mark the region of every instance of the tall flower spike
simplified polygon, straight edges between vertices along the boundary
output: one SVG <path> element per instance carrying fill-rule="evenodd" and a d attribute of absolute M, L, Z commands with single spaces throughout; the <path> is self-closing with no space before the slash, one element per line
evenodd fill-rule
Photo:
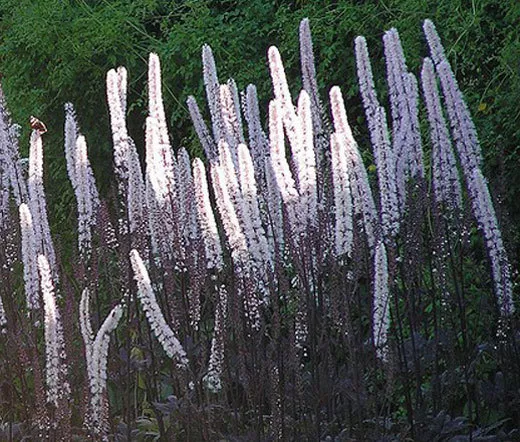
<path fill-rule="evenodd" d="M 450 65 L 444 53 L 440 39 L 431 20 L 425 20 L 424 29 L 431 53 L 440 81 L 448 116 L 451 124 L 453 137 L 471 201 L 473 213 L 486 241 L 497 298 L 501 314 L 507 316 L 513 313 L 512 288 L 510 265 L 503 244 L 494 208 L 486 181 L 480 169 L 480 165 L 482 161 L 480 148 L 475 127 Z"/>
<path fill-rule="evenodd" d="M 363 225 L 371 251 L 374 250 L 376 239 L 379 235 L 379 224 L 378 217 L 370 185 L 368 180 L 368 176 L 348 122 L 342 95 L 339 87 L 335 86 L 330 90 L 330 99 L 335 131 L 339 135 L 338 142 L 344 142 L 347 155 L 347 164 L 349 173 L 354 213 L 362 215 Z"/>
<path fill-rule="evenodd" d="M 262 270 L 260 274 L 265 275 L 265 268 L 272 266 L 272 252 L 269 248 L 265 231 L 262 225 L 258 198 L 257 195 L 257 188 L 255 180 L 253 163 L 250 155 L 249 150 L 245 144 L 239 144 L 238 149 L 238 156 L 240 167 L 239 173 L 240 185 L 246 214 L 245 215 L 251 222 L 251 234 L 245 236 L 248 240 L 250 253 Z"/>
<path fill-rule="evenodd" d="M 86 424 L 96 436 L 104 437 L 108 430 L 107 415 L 106 391 L 107 387 L 107 364 L 110 335 L 116 328 L 122 316 L 123 310 L 122 305 L 118 305 L 112 309 L 100 328 L 92 345 L 92 351 L 90 361 L 87 359 L 88 366 L 87 371 L 89 378 L 91 396 L 90 407 L 90 412 L 86 420 Z"/>
<path fill-rule="evenodd" d="M 237 271 L 241 271 L 248 270 L 248 250 L 246 236 L 241 225 L 230 195 L 226 177 L 223 168 L 218 165 L 213 165 L 210 171 L 218 209 L 221 217 L 224 229 L 231 251 L 234 263 L 237 267 Z"/>
<path fill-rule="evenodd" d="M 396 167 L 396 158 L 390 144 L 385 110 L 379 103 L 375 90 L 372 72 L 365 38 L 360 36 L 355 39 L 355 48 L 357 69 L 361 95 L 367 118 L 374 158 L 377 170 L 380 193 L 382 227 L 385 238 L 392 238 L 399 232 L 399 207 L 397 197 L 397 186 L 394 178 Z"/>
<path fill-rule="evenodd" d="M 238 117 L 236 113 L 236 109 L 231 90 L 227 84 L 222 84 L 220 87 L 220 97 L 221 111 L 224 127 L 224 139 L 220 141 L 225 141 L 230 150 L 235 167 L 238 168 L 237 147 L 239 143 L 243 142 L 243 135 L 238 123 Z"/>
<path fill-rule="evenodd" d="M 468 192 L 470 196 L 473 212 L 479 226 L 482 231 L 486 244 L 491 265 L 491 268 L 498 305 L 501 315 L 505 317 L 514 313 L 514 306 L 512 292 L 511 270 L 508 258 L 504 247 L 502 238 L 498 223 L 486 180 L 483 175 L 480 169 L 477 168 L 472 171 L 465 171 L 467 178 Z"/>
<path fill-rule="evenodd" d="M 443 114 L 436 81 L 433 63 L 430 58 L 425 58 L 423 63 L 422 74 L 421 74 L 423 93 L 428 114 L 428 119 L 430 126 L 430 137 L 432 145 L 432 184 L 435 200 L 452 208 L 462 208 L 462 193 L 456 161 L 451 142 L 448 129 Z"/>
<path fill-rule="evenodd" d="M 66 378 L 67 372 L 65 348 L 61 318 L 56 305 L 54 290 L 49 263 L 47 259 L 44 255 L 38 255 L 38 268 L 40 273 L 42 294 L 44 303 L 45 323 L 46 372 L 47 396 L 47 401 L 57 407 L 59 406 L 59 400 L 70 395 L 70 387 Z"/>
<path fill-rule="evenodd" d="M 162 97 L 160 61 L 158 55 L 154 53 L 149 54 L 148 77 L 148 86 L 149 108 L 149 115 L 157 121 L 159 136 L 159 142 L 162 144 L 170 144 Z"/>
<path fill-rule="evenodd" d="M 123 78 L 126 78 L 126 70 L 123 68 L 116 70 L 112 69 L 107 74 L 107 98 L 110 114 L 110 119 L 114 148 L 114 161 L 116 173 L 120 181 L 120 191 L 122 191 L 121 186 L 127 177 L 127 159 L 129 147 L 128 136 L 125 119 L 125 110 L 123 104 L 126 100 L 126 88 L 124 84 Z"/>
<path fill-rule="evenodd" d="M 90 370 L 92 365 L 91 360 L 92 357 L 94 340 L 95 338 L 91 323 L 90 316 L 90 294 L 88 288 L 85 288 L 82 293 L 79 309 L 79 319 L 81 332 L 84 343 L 87 362 L 87 369 Z"/>
<path fill-rule="evenodd" d="M 27 202 L 27 187 L 20 165 L 18 140 L 20 127 L 12 123 L 10 115 L 6 107 L 4 94 L 0 84 L 0 163 L 4 172 L 7 176 L 17 205 L 19 206 L 22 202 Z"/>
<path fill-rule="evenodd" d="M 76 141 L 79 135 L 79 130 L 75 111 L 72 103 L 66 103 L 64 107 L 65 111 L 64 141 L 65 154 L 68 176 L 74 189 L 78 186 L 76 176 L 75 159 Z"/>
<path fill-rule="evenodd" d="M 228 143 L 236 146 L 240 143 L 244 143 L 245 141 L 244 137 L 239 97 L 236 83 L 233 79 L 229 79 L 226 83 L 220 86 L 220 92 L 222 115 L 227 136 Z"/>
<path fill-rule="evenodd" d="M 76 143 L 76 147 L 74 156 L 75 162 L 76 187 L 75 191 L 78 208 L 78 239 L 79 249 L 82 256 L 89 256 L 91 247 L 92 227 L 96 224 L 97 212 L 99 205 L 99 197 L 90 165 L 87 155 L 87 148 L 84 136 L 78 136 Z"/>
<path fill-rule="evenodd" d="M 374 258 L 374 273 L 373 318 L 372 323 L 374 343 L 378 357 L 385 362 L 388 355 L 387 339 L 390 322 L 390 304 L 389 281 L 387 255 L 383 242 L 379 241 L 376 247 Z"/>
<path fill-rule="evenodd" d="M 283 201 L 287 208 L 287 212 L 289 220 L 289 224 L 296 234 L 303 233 L 303 228 L 305 224 L 301 219 L 303 215 L 297 211 L 295 207 L 299 199 L 299 195 L 288 163 L 285 154 L 284 133 L 280 105 L 277 100 L 272 100 L 269 107 L 269 128 L 270 150 L 270 157 L 275 179 Z"/>
<path fill-rule="evenodd" d="M 451 125 L 456 146 L 459 153 L 461 162 L 468 163 L 468 167 L 472 169 L 478 166 L 482 163 L 482 154 L 475 127 L 472 119 L 451 67 L 445 55 L 443 47 L 434 25 L 430 20 L 425 20 L 423 27 L 430 50 L 431 55 L 439 76 L 447 111 Z"/>
<path fill-rule="evenodd" d="M 220 95 L 220 87 L 217 75 L 215 62 L 212 51 L 209 45 L 204 45 L 202 49 L 203 75 L 207 98 L 212 123 L 213 133 L 213 138 L 217 143 L 224 138 L 224 125 L 221 112 Z"/>
<path fill-rule="evenodd" d="M 401 211 L 404 209 L 406 197 L 405 193 L 406 181 L 411 178 L 420 178 L 424 177 L 422 146 L 418 122 L 418 107 L 417 84 L 414 76 L 407 71 L 406 62 L 397 29 L 391 29 L 385 33 L 383 38 L 387 72 L 387 78 L 392 119 L 392 144 L 396 157 L 400 159 L 396 163 L 396 175 Z"/>
<path fill-rule="evenodd" d="M 261 183 L 262 172 L 265 161 L 265 157 L 268 153 L 269 146 L 267 137 L 262 128 L 259 109 L 256 86 L 249 84 L 246 89 L 245 97 L 243 100 L 243 105 L 245 117 L 247 123 L 249 138 L 249 146 L 254 165 L 255 165 L 255 172 L 257 175 L 257 182 Z"/>
<path fill-rule="evenodd" d="M 190 116 L 194 125 L 195 130 L 203 148 L 207 159 L 211 162 L 215 161 L 218 155 L 216 146 L 207 126 L 202 117 L 200 110 L 194 97 L 193 96 L 189 96 L 186 102 L 190 113 Z"/>
<path fill-rule="evenodd" d="M 222 389 L 221 374 L 222 376 L 224 361 L 224 352 L 227 310 L 227 304 L 228 294 L 225 286 L 221 286 L 218 290 L 218 300 L 215 311 L 215 315 L 213 336 L 211 344 L 210 357 L 208 367 L 208 371 L 203 380 L 207 387 L 211 392 L 216 393 Z"/>
<path fill-rule="evenodd" d="M 301 66 L 302 73 L 303 87 L 310 97 L 310 105 L 311 109 L 314 138 L 314 148 L 316 155 L 316 161 L 319 165 L 318 172 L 320 171 L 326 147 L 328 142 L 325 128 L 330 125 L 325 114 L 318 90 L 314 54 L 309 19 L 305 18 L 300 23 L 299 33 Z"/>
<path fill-rule="evenodd" d="M 204 165 L 199 158 L 195 158 L 193 162 L 193 171 L 195 195 L 196 206 L 198 219 L 201 227 L 201 231 L 203 240 L 208 268 L 214 268 L 218 270 L 222 269 L 223 265 L 222 250 L 219 235 L 212 207 L 210 201 L 208 185 Z"/>
<path fill-rule="evenodd" d="M 142 306 L 148 321 L 153 332 L 166 353 L 170 358 L 175 360 L 177 364 L 180 368 L 186 368 L 188 361 L 184 349 L 165 319 L 161 311 L 156 299 L 148 272 L 137 250 L 133 249 L 130 253 L 130 258 L 135 280 L 138 288 L 138 297 Z"/>
<path fill-rule="evenodd" d="M 146 123 L 146 172 L 148 188 L 147 193 L 149 197 L 148 206 L 149 225 L 152 230 L 152 237 L 161 251 L 170 257 L 174 257 L 180 266 L 184 266 L 185 249 L 181 231 L 178 193 L 175 182 L 175 161 L 170 146 L 161 144 L 156 120 L 152 117 L 148 117 Z"/>
<path fill-rule="evenodd" d="M 24 276 L 26 299 L 27 308 L 34 310 L 38 309 L 40 305 L 39 294 L 39 284 L 37 258 L 38 254 L 38 247 L 35 236 L 32 217 L 28 205 L 22 203 L 19 208 L 22 248 L 21 246 L 22 255 L 22 259 L 24 267 Z"/>
<path fill-rule="evenodd" d="M 302 90 L 299 97 L 298 104 L 298 114 L 300 121 L 302 132 L 302 151 L 301 155 L 302 157 L 303 169 L 298 177 L 299 189 L 300 194 L 309 225 L 315 226 L 317 222 L 317 209 L 318 203 L 317 178 L 316 157 L 314 145 L 314 137 L 313 120 L 311 108 L 311 101 L 307 92 Z"/>
<path fill-rule="evenodd" d="M 39 252 L 44 252 L 48 259 L 52 270 L 55 277 L 57 277 L 56 270 L 56 258 L 53 243 L 51 237 L 47 214 L 46 200 L 43 183 L 43 148 L 41 134 L 39 130 L 33 130 L 30 139 L 29 168 L 28 186 L 29 200 L 29 205 L 33 219 L 33 226 L 36 244 Z"/>
<path fill-rule="evenodd" d="M 5 328 L 7 324 L 7 319 L 6 314 L 1 296 L 0 297 L 0 333 L 4 333 L 5 332 Z"/>
<path fill-rule="evenodd" d="M 346 145 L 340 134 L 334 133 L 331 135 L 332 167 L 332 172 L 334 195 L 335 231 L 335 256 L 351 255 L 353 239 L 352 195 L 351 197 L 349 174 L 347 162 L 347 155 Z"/>
<path fill-rule="evenodd" d="M 124 233 L 129 228 L 132 233 L 144 226 L 145 215 L 145 196 L 144 181 L 140 167 L 138 154 L 133 140 L 129 137 L 126 125 L 126 90 L 127 76 L 125 68 L 118 68 L 117 71 L 113 69 L 107 73 L 107 99 L 109 107 L 114 151 L 114 158 L 115 170 L 119 180 L 118 186 L 121 196 L 126 197 L 126 208 L 129 225 L 126 225 L 126 217 L 122 217 L 120 227 Z"/>
<path fill-rule="evenodd" d="M 303 86 L 309 95 L 311 102 L 312 111 L 317 123 L 321 124 L 322 105 L 319 99 L 314 56 L 312 40 L 310 28 L 309 19 L 305 18 L 300 23 L 299 32 L 301 65 L 302 73 Z"/>
<path fill-rule="evenodd" d="M 296 163 L 303 163 L 300 154 L 303 150 L 303 133 L 302 124 L 293 104 L 286 77 L 284 68 L 280 54 L 277 48 L 273 46 L 268 49 L 268 58 L 273 87 L 274 94 L 279 107 L 278 114 L 281 118 L 291 149 L 292 154 Z M 299 165 L 295 164 L 296 170 L 296 180 L 299 176 Z"/>

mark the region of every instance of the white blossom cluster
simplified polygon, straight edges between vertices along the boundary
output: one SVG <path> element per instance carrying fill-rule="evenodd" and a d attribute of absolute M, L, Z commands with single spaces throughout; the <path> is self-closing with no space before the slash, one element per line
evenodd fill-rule
<path fill-rule="evenodd" d="M 121 318 L 123 312 L 123 308 L 121 304 L 114 307 L 104 321 L 96 335 L 92 329 L 90 307 L 90 294 L 88 288 L 85 288 L 82 293 L 79 309 L 80 328 L 85 348 L 86 367 L 90 390 L 90 401 L 85 420 L 86 427 L 90 429 L 95 435 L 105 435 L 107 428 L 107 406 L 106 399 L 107 377 L 107 366 L 108 352 L 111 334 L 116 328 Z"/>
<path fill-rule="evenodd" d="M 503 316 L 510 316 L 514 311 L 510 264 L 504 247 L 498 223 L 486 180 L 481 172 L 482 155 L 475 127 L 450 65 L 445 55 L 441 42 L 434 25 L 429 19 L 424 21 L 424 30 L 430 49 L 431 56 L 439 79 L 449 120 L 451 126 L 453 139 L 471 203 L 472 211 L 485 239 L 490 261 L 496 296 L 498 301 L 500 311 Z M 431 72 L 431 68 L 426 67 L 426 79 Z"/>
<path fill-rule="evenodd" d="M 220 286 L 218 289 L 218 298 L 215 310 L 215 314 L 213 336 L 211 343 L 210 358 L 209 357 L 208 371 L 203 380 L 209 391 L 216 393 L 222 389 L 221 375 L 223 371 L 224 357 L 225 332 L 227 313 L 227 306 L 228 294 L 225 286 Z"/>
<path fill-rule="evenodd" d="M 27 204 L 22 203 L 19 207 L 21 238 L 22 247 L 21 247 L 24 277 L 24 285 L 26 296 L 26 302 L 28 309 L 33 310 L 38 309 L 40 305 L 39 290 L 40 285 L 39 283 L 37 258 L 38 254 L 38 246 L 36 241 L 31 212 Z"/>
<path fill-rule="evenodd" d="M 430 135 L 432 146 L 432 184 L 434 195 L 437 201 L 446 204 L 448 207 L 457 208 L 462 208 L 462 190 L 453 149 L 448 128 L 443 113 L 437 85 L 433 63 L 428 57 L 424 59 L 421 78 L 430 127 Z"/>
<path fill-rule="evenodd" d="M 145 313 L 147 319 L 153 332 L 166 353 L 170 358 L 175 360 L 180 368 L 185 368 L 188 363 L 185 351 L 173 331 L 167 323 L 157 302 L 148 272 L 137 250 L 133 249 L 130 253 L 130 258 L 135 279 L 138 289 L 138 297 Z"/>
<path fill-rule="evenodd" d="M 114 152 L 114 163 L 120 195 L 125 198 L 124 203 L 125 215 L 119 219 L 119 228 L 121 233 L 141 232 L 146 229 L 145 198 L 146 198 L 144 181 L 135 144 L 129 135 L 126 125 L 126 116 L 127 73 L 125 68 L 120 67 L 116 70 L 112 69 L 107 74 L 107 101 L 109 106 Z"/>
<path fill-rule="evenodd" d="M 396 168 L 396 152 L 392 149 L 388 131 L 386 111 L 380 104 L 376 94 L 373 76 L 365 37 L 360 36 L 355 39 L 355 49 L 357 69 L 361 95 L 367 118 L 372 145 L 375 165 L 377 170 L 381 207 L 381 224 L 385 238 L 393 238 L 398 234 L 400 218 L 397 183 L 395 178 Z"/>
<path fill-rule="evenodd" d="M 78 213 L 78 246 L 81 256 L 86 258 L 90 255 L 92 236 L 92 229 L 96 222 L 99 205 L 99 194 L 96 185 L 92 169 L 88 158 L 86 141 L 84 136 L 80 134 L 75 112 L 72 103 L 65 103 L 65 155 L 67 163 L 67 169 L 68 175 L 73 187 L 77 203 Z"/>
<path fill-rule="evenodd" d="M 38 129 L 34 129 L 31 134 L 30 140 L 29 163 L 29 174 L 27 182 L 28 192 L 28 204 L 32 216 L 34 236 L 34 240 L 37 252 L 45 254 L 49 261 L 50 267 L 53 272 L 53 276 L 57 278 L 56 258 L 47 215 L 47 209 L 45 193 L 43 183 L 43 153 L 42 134 Z"/>
<path fill-rule="evenodd" d="M 7 325 L 7 319 L 5 310 L 1 296 L 0 297 L 0 333 L 4 333 L 5 332 L 5 328 Z"/>
<path fill-rule="evenodd" d="M 41 254 L 37 257 L 41 284 L 41 289 L 43 300 L 45 324 L 46 373 L 47 395 L 47 401 L 57 407 L 60 406 L 59 401 L 63 398 L 67 398 L 70 394 L 70 386 L 67 379 L 67 368 L 63 330 L 61 319 L 56 303 L 55 295 L 50 266 L 46 256 Z"/>

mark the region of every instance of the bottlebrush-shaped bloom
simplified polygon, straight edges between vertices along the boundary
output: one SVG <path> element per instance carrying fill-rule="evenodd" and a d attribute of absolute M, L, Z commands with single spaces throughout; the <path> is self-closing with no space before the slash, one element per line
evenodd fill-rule
<path fill-rule="evenodd" d="M 20 225 L 21 231 L 21 243 L 22 259 L 24 270 L 24 278 L 27 308 L 33 310 L 38 309 L 40 305 L 39 292 L 39 283 L 37 258 L 39 251 L 35 235 L 31 213 L 27 204 L 23 203 L 19 206 Z"/>
<path fill-rule="evenodd" d="M 85 347 L 85 351 L 87 362 L 87 370 L 91 370 L 92 366 L 91 362 L 93 347 L 94 342 L 95 338 L 91 323 L 90 316 L 90 294 L 88 288 L 85 288 L 82 293 L 79 308 L 79 316 L 80 328 Z"/>
<path fill-rule="evenodd" d="M 341 135 L 334 133 L 331 136 L 331 149 L 332 153 L 331 158 L 334 198 L 335 227 L 334 250 L 336 256 L 351 255 L 353 240 L 353 231 L 352 200 L 347 159 L 346 143 L 342 142 Z"/>
<path fill-rule="evenodd" d="M 317 220 L 317 208 L 318 202 L 316 160 L 314 144 L 313 118 L 311 109 L 311 101 L 307 92 L 303 89 L 300 93 L 298 103 L 298 116 L 300 120 L 301 133 L 301 167 L 298 171 L 298 181 L 300 198 L 302 207 L 305 211 L 307 217 L 307 221 L 310 226 L 316 226 Z M 293 160 L 300 157 L 295 155 L 293 149 Z"/>
<path fill-rule="evenodd" d="M 270 157 L 272 168 L 280 194 L 287 210 L 289 224 L 296 235 L 302 234 L 304 231 L 305 221 L 304 214 L 297 210 L 297 204 L 299 200 L 299 196 L 294 179 L 285 155 L 285 147 L 283 125 L 281 111 L 281 106 L 277 100 L 272 100 L 269 107 L 269 129 L 270 151 Z"/>
<path fill-rule="evenodd" d="M 224 361 L 224 352 L 227 310 L 227 304 L 228 294 L 225 286 L 221 286 L 218 290 L 218 301 L 215 310 L 214 328 L 207 374 L 204 376 L 203 380 L 209 391 L 216 393 L 222 389 L 221 374 L 222 376 Z"/>
<path fill-rule="evenodd" d="M 256 87 L 250 83 L 246 89 L 246 93 L 243 102 L 244 113 L 247 124 L 249 139 L 249 147 L 252 159 L 254 164 L 256 177 L 258 183 L 262 183 L 262 173 L 265 162 L 265 158 L 269 151 L 269 144 L 267 136 L 263 130 L 260 117 L 259 107 Z"/>
<path fill-rule="evenodd" d="M 357 69 L 361 95 L 367 118 L 371 141 L 373 149 L 375 164 L 377 169 L 381 206 L 381 224 L 385 238 L 393 238 L 399 231 L 399 212 L 396 181 L 395 182 L 396 159 L 390 143 L 385 110 L 379 103 L 375 90 L 373 78 L 365 37 L 358 36 L 355 40 L 355 49 Z"/>
<path fill-rule="evenodd" d="M 231 78 L 227 80 L 226 85 L 230 92 L 232 101 L 234 108 L 234 115 L 236 116 L 236 120 L 233 124 L 234 129 L 237 139 L 239 139 L 241 143 L 245 143 L 242 117 L 241 112 L 240 99 L 237 85 L 234 79 Z"/>
<path fill-rule="evenodd" d="M 449 207 L 456 208 L 462 208 L 462 193 L 456 161 L 451 142 L 448 129 L 445 121 L 439 96 L 433 63 L 429 58 L 425 58 L 423 63 L 422 74 L 421 73 L 423 93 L 428 114 L 428 119 L 430 126 L 430 137 L 432 145 L 432 185 L 435 198 L 437 202 L 442 203 Z"/>
<path fill-rule="evenodd" d="M 243 229 L 232 201 L 227 180 L 223 168 L 219 165 L 212 165 L 210 173 L 211 173 L 212 183 L 215 194 L 217 206 L 228 242 L 231 249 L 231 254 L 234 262 L 237 267 L 237 271 L 246 271 L 249 267 L 249 257 L 246 236 Z"/>
<path fill-rule="evenodd" d="M 334 126 L 337 136 L 336 142 L 345 144 L 346 157 L 349 174 L 354 213 L 362 215 L 363 229 L 367 237 L 367 241 L 372 251 L 380 230 L 378 218 L 374 200 L 368 178 L 367 172 L 365 168 L 355 140 L 349 125 L 342 95 L 339 87 L 335 86 L 330 90 L 330 100 Z"/>
<path fill-rule="evenodd" d="M 280 117 L 291 148 L 291 162 L 294 173 L 293 179 L 299 196 L 293 204 L 299 208 L 293 210 L 298 211 L 301 225 L 297 227 L 303 234 L 309 221 L 312 226 L 315 222 L 316 214 L 317 179 L 316 174 L 316 156 L 314 149 L 313 119 L 309 95 L 305 90 L 301 92 L 297 113 L 292 101 L 282 61 L 278 49 L 274 46 L 269 48 L 268 53 L 269 65 L 275 97 L 278 106 L 276 110 L 270 108 L 270 122 L 272 114 Z M 272 156 L 273 151 L 271 146 L 271 160 L 277 162 L 279 167 L 286 168 L 278 161 L 282 158 L 278 155 L 276 161 Z M 283 133 L 274 132 L 279 141 L 283 141 Z M 271 137 L 271 122 L 270 124 L 270 139 Z"/>
<path fill-rule="evenodd" d="M 418 121 L 418 91 L 415 77 L 407 71 L 406 62 L 397 29 L 391 29 L 385 33 L 383 38 L 387 71 L 387 78 L 392 119 L 392 147 L 396 157 L 396 173 L 397 189 L 399 193 L 401 213 L 405 207 L 406 197 L 406 181 L 411 178 L 424 178 L 422 145 Z"/>
<path fill-rule="evenodd" d="M 4 333 L 5 332 L 5 328 L 7 324 L 7 319 L 5 310 L 1 296 L 0 297 L 0 333 Z"/>
<path fill-rule="evenodd" d="M 197 218 L 197 213 L 196 209 L 194 184 L 190 159 L 186 149 L 183 147 L 177 151 L 177 193 L 179 197 L 179 206 L 181 210 L 181 225 L 184 239 L 187 244 L 196 240 L 199 236 L 199 226 Z"/>
<path fill-rule="evenodd" d="M 143 175 L 140 168 L 138 155 L 135 144 L 128 134 L 125 115 L 126 111 L 126 88 L 127 76 L 125 68 L 118 68 L 117 71 L 113 69 L 107 73 L 107 99 L 109 107 L 114 151 L 114 162 L 116 174 L 119 180 L 118 185 L 120 195 L 126 197 L 125 205 L 126 215 L 120 219 L 120 228 L 122 233 L 126 233 L 128 228 L 133 233 L 143 229 L 145 225 L 146 200 Z M 126 221 L 128 217 L 128 226 Z"/>
<path fill-rule="evenodd" d="M 387 359 L 387 339 L 390 322 L 390 303 L 389 280 L 387 257 L 386 248 L 382 241 L 379 241 L 375 248 L 374 261 L 373 290 L 373 309 L 372 326 L 374 343 L 378 357 L 383 361 Z"/>
<path fill-rule="evenodd" d="M 64 146 L 67 172 L 72 185 L 74 189 L 78 186 L 76 176 L 76 167 L 75 160 L 76 142 L 79 135 L 79 128 L 74 108 L 71 102 L 64 105 L 65 114 L 64 135 Z"/>
<path fill-rule="evenodd" d="M 161 311 L 156 299 L 148 272 L 137 250 L 133 249 L 130 253 L 130 258 L 135 280 L 138 288 L 138 297 L 142 306 L 148 321 L 153 332 L 166 353 L 172 359 L 174 359 L 179 367 L 184 368 L 187 366 L 188 362 L 184 349 L 165 319 Z"/>
<path fill-rule="evenodd" d="M 490 261 L 495 290 L 501 315 L 508 316 L 514 313 L 514 307 L 512 295 L 512 290 L 511 271 L 509 261 L 504 247 L 502 238 L 498 223 L 486 180 L 483 175 L 480 169 L 476 168 L 471 172 L 467 172 L 467 182 L 468 190 L 474 215 L 485 239 Z"/>
<path fill-rule="evenodd" d="M 180 220 L 181 216 L 181 211 L 175 177 L 176 173 L 176 163 L 169 144 L 165 145 L 160 143 L 160 134 L 156 120 L 152 117 L 148 117 L 146 123 L 146 176 L 148 188 L 146 190 L 148 197 L 148 209 L 149 225 L 152 230 L 152 237 L 161 251 L 169 258 L 174 257 L 179 267 L 184 268 L 185 256 L 185 247 Z"/>
<path fill-rule="evenodd" d="M 268 55 L 269 67 L 273 86 L 273 90 L 279 109 L 277 113 L 280 117 L 291 148 L 295 170 L 296 179 L 298 179 L 301 170 L 305 164 L 305 155 L 302 155 L 303 149 L 303 131 L 301 122 L 293 105 L 289 88 L 280 54 L 277 48 L 273 46 L 268 49 Z"/>
<path fill-rule="evenodd" d="M 316 162 L 318 164 L 317 173 L 320 174 L 322 169 L 325 165 L 323 163 L 325 154 L 328 147 L 328 131 L 330 124 L 324 111 L 323 105 L 319 95 L 316 74 L 315 61 L 311 34 L 309 20 L 306 18 L 300 22 L 299 33 L 300 53 L 303 89 L 309 94 L 314 138 L 314 147 Z"/>
<path fill-rule="evenodd" d="M 201 114 L 200 110 L 194 97 L 193 96 L 189 96 L 186 102 L 195 130 L 203 148 L 206 156 L 209 161 L 212 162 L 216 160 L 218 155 L 217 147 Z"/>
<path fill-rule="evenodd" d="M 56 305 L 54 290 L 49 262 L 45 256 L 40 254 L 38 257 L 38 266 L 40 277 L 41 288 L 44 305 L 45 329 L 46 367 L 47 401 L 57 407 L 59 406 L 59 399 L 66 398 L 70 395 L 70 387 L 67 380 L 67 370 L 65 349 L 62 324 L 60 315 Z"/>
<path fill-rule="evenodd" d="M 40 130 L 33 130 L 30 139 L 29 167 L 28 188 L 29 200 L 28 202 L 33 220 L 34 237 L 36 246 L 39 253 L 43 252 L 48 258 L 52 270 L 55 277 L 57 277 L 56 270 L 56 258 L 48 221 L 45 193 L 43 183 L 43 148 L 41 134 Z"/>
<path fill-rule="evenodd" d="M 442 89 L 447 112 L 452 129 L 452 134 L 468 192 L 471 200 L 472 210 L 485 239 L 491 264 L 492 274 L 500 311 L 503 316 L 511 315 L 515 309 L 512 299 L 512 287 L 510 266 L 502 240 L 492 201 L 486 181 L 480 169 L 481 159 L 481 151 L 475 127 L 452 70 L 446 57 L 439 37 L 433 24 L 429 19 L 424 22 L 424 30 Z"/>
<path fill-rule="evenodd" d="M 259 275 L 265 275 L 264 270 L 271 261 L 265 233 L 261 221 L 257 196 L 257 192 L 252 163 L 247 147 L 241 143 L 237 148 L 242 150 L 238 157 L 240 166 L 235 166 L 229 146 L 225 141 L 221 140 L 219 144 L 220 157 L 218 169 L 222 172 L 222 176 L 218 178 L 226 188 L 226 194 L 230 199 L 237 219 L 246 241 L 248 258 L 244 258 L 241 262 L 250 264 L 260 271 Z M 220 210 L 219 202 L 217 198 L 217 206 Z M 213 165 L 212 169 L 218 166 Z"/>
<path fill-rule="evenodd" d="M 92 227 L 96 224 L 99 205 L 99 194 L 96 185 L 93 173 L 87 154 L 87 147 L 85 138 L 79 134 L 79 130 L 74 109 L 71 103 L 65 103 L 65 154 L 66 158 L 68 175 L 74 190 L 78 208 L 78 245 L 81 255 L 86 257 L 90 254 L 91 232 Z"/>
<path fill-rule="evenodd" d="M 213 133 L 213 139 L 218 143 L 221 139 L 225 139 L 225 128 L 221 112 L 220 95 L 220 89 L 215 62 L 212 51 L 209 45 L 204 45 L 202 49 L 203 76 L 207 99 L 212 123 Z"/>
<path fill-rule="evenodd" d="M 78 239 L 79 249 L 82 256 L 89 256 L 90 254 L 92 233 L 91 229 L 96 224 L 97 212 L 99 205 L 99 199 L 93 175 L 87 155 L 87 148 L 85 138 L 80 135 L 77 139 L 76 143 L 75 162 L 76 182 L 77 186 L 75 190 L 78 208 Z"/>
<path fill-rule="evenodd" d="M 423 27 L 424 31 L 430 50 L 431 56 L 437 70 L 443 93 L 447 111 L 451 125 L 453 136 L 463 167 L 472 169 L 478 166 L 482 163 L 482 154 L 475 127 L 472 119 L 451 67 L 447 59 L 439 36 L 433 23 L 429 20 L 425 20 Z"/>
<path fill-rule="evenodd" d="M 273 266 L 272 252 L 269 247 L 265 230 L 262 225 L 256 184 L 252 159 L 250 155 L 249 150 L 245 144 L 238 144 L 239 178 L 242 196 L 244 212 L 243 216 L 249 220 L 248 226 L 251 230 L 246 235 L 249 251 L 253 259 L 261 271 L 261 275 L 265 274 L 265 269 Z"/>
<path fill-rule="evenodd" d="M 122 316 L 123 308 L 121 305 L 116 305 L 111 311 L 100 328 L 92 344 L 90 360 L 87 352 L 87 372 L 89 376 L 90 391 L 91 395 L 90 406 L 90 411 L 86 421 L 86 426 L 96 435 L 101 436 L 105 434 L 107 430 L 107 407 L 106 400 L 107 378 L 107 368 L 108 352 L 111 334 L 116 328 Z M 84 313 L 89 316 L 88 310 Z"/>
<path fill-rule="evenodd" d="M 221 139 L 218 144 L 219 156 L 219 166 L 224 173 L 225 183 L 236 211 L 239 213 L 242 209 L 242 204 L 240 184 L 238 178 L 238 159 L 234 160 L 232 151 L 228 143 Z"/>
<path fill-rule="evenodd" d="M 231 87 L 236 87 L 233 81 L 232 86 L 229 83 L 220 85 L 220 96 L 221 114 L 224 127 L 224 139 L 230 148 L 235 166 L 238 167 L 237 152 L 236 150 L 239 143 L 244 143 L 243 129 L 240 114 L 240 108 L 237 108 L 234 96 L 234 92 Z"/>
<path fill-rule="evenodd" d="M 129 147 L 129 138 L 126 127 L 125 116 L 126 109 L 123 105 L 126 101 L 126 80 L 127 76 L 125 68 L 118 68 L 117 70 L 113 69 L 107 73 L 107 98 L 110 114 L 110 119 L 114 148 L 114 160 L 115 170 L 120 182 L 120 187 L 128 176 L 128 171 L 127 160 Z"/>
<path fill-rule="evenodd" d="M 198 219 L 199 221 L 206 255 L 207 265 L 209 269 L 214 268 L 218 270 L 222 269 L 223 265 L 222 249 L 215 219 L 212 207 L 210 201 L 208 185 L 204 165 L 198 157 L 193 160 L 193 171 L 195 198 Z"/>
<path fill-rule="evenodd" d="M 5 104 L 5 99 L 3 91 L 0 85 L 0 163 L 2 166 L 3 173 L 7 175 L 16 203 L 18 206 L 23 202 L 27 202 L 28 193 L 27 186 L 20 167 L 18 143 L 19 133 L 19 126 L 11 122 L 11 118 Z"/>
<path fill-rule="evenodd" d="M 323 132 L 323 128 L 322 115 L 324 114 L 323 110 L 323 106 L 319 97 L 316 75 L 315 62 L 309 19 L 305 18 L 300 22 L 299 31 L 300 53 L 302 77 L 303 87 L 310 97 L 311 109 L 313 118 L 314 130 L 318 133 Z"/>
<path fill-rule="evenodd" d="M 159 143 L 162 145 L 170 145 L 168 132 L 162 97 L 161 74 L 160 60 L 157 54 L 152 53 L 149 55 L 148 72 L 148 106 L 149 116 L 155 119 L 157 123 L 159 138 Z"/>

